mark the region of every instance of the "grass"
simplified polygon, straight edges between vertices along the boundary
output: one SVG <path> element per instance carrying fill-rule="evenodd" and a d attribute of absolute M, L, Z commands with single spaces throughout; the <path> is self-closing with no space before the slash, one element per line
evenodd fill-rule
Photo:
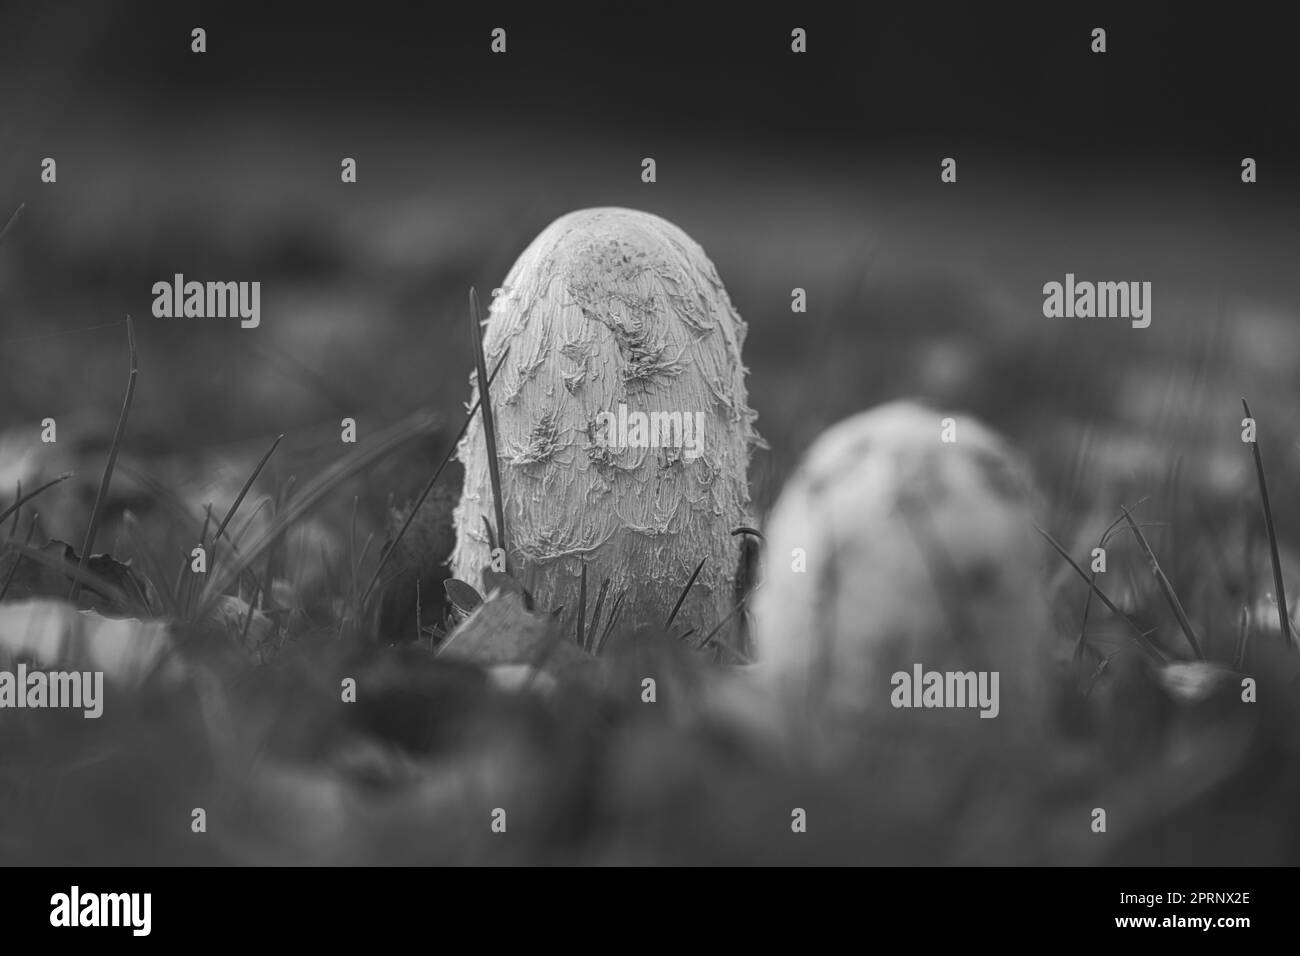
<path fill-rule="evenodd" d="M 0 585 L 0 601 L 3 601 L 22 563 L 22 556 L 18 555 L 14 560 L 8 572 Z M 36 531 L 39 519 L 39 513 L 33 513 L 27 532 L 22 542 L 22 548 L 29 548 Z M 13 531 L 9 536 L 13 539 Z"/>
<path fill-rule="evenodd" d="M 437 484 L 481 404 L 481 400 L 477 400 L 470 409 L 455 438 L 448 444 L 446 452 L 419 494 L 396 535 L 384 549 L 360 600 L 361 607 L 365 608 L 379 580 L 382 572 L 419 513 L 426 500 Z M 508 348 L 498 361 L 488 379 L 488 390 L 509 353 Z"/>
<path fill-rule="evenodd" d="M 478 389 L 481 400 L 483 427 L 496 523 L 496 536 L 493 548 L 500 548 L 507 557 L 506 571 L 509 572 L 508 549 L 503 508 L 504 504 L 499 468 L 499 462 L 494 419 L 483 344 L 483 321 L 476 290 L 471 287 L 469 294 L 469 311 Z"/>
<path fill-rule="evenodd" d="M 72 473 L 68 472 L 60 475 L 46 482 L 24 496 L 20 486 L 13 503 L 0 512 L 0 523 L 2 523 L 12 515 L 16 518 L 23 505 L 33 500 L 44 492 L 65 481 L 72 477 Z"/>
<path fill-rule="evenodd" d="M 610 579 L 606 578 L 602 580 L 598 594 L 589 628 L 587 630 L 588 636 L 583 644 L 584 650 L 591 650 L 596 637 L 597 631 L 605 601 L 609 590 Z"/>
<path fill-rule="evenodd" d="M 1269 497 L 1258 437 L 1251 445 L 1258 483 L 1261 503 L 1269 547 L 1280 633 L 1287 647 L 1292 646 L 1292 634 L 1286 596 L 1286 591 L 1279 553 L 1276 529 Z M 1246 418 L 1254 420 L 1249 405 L 1243 397 L 1242 403 Z"/>
<path fill-rule="evenodd" d="M 351 477 L 360 474 L 416 437 L 428 433 L 435 426 L 432 417 L 420 412 L 381 431 L 351 454 L 337 460 L 293 495 L 276 513 L 269 525 L 237 556 L 220 567 L 220 572 L 210 575 L 203 589 L 198 619 L 204 618 L 215 602 L 252 563 L 276 546 L 285 532 L 309 515 L 325 499 Z"/>
<path fill-rule="evenodd" d="M 702 558 L 693 571 L 681 592 L 666 620 L 664 626 L 665 631 L 670 629 L 675 620 L 678 613 L 702 569 L 706 561 Z M 585 592 L 585 566 L 584 568 L 584 594 Z"/>
<path fill-rule="evenodd" d="M 218 596 L 233 592 L 247 571 L 256 582 L 230 636 L 232 648 L 247 644 L 258 605 L 278 588 L 276 545 L 360 474 L 430 427 L 420 418 L 385 429 L 302 486 L 282 481 L 265 528 L 231 534 L 240 510 L 266 472 L 279 438 L 263 453 L 219 521 L 209 514 L 201 539 L 214 545 L 209 581 L 169 590 L 159 561 L 143 560 L 139 571 L 180 621 L 175 630 L 189 677 L 180 684 L 150 683 L 94 724 L 29 718 L 0 727 L 8 754 L 0 838 L 13 859 L 76 862 L 132 859 L 159 862 L 923 862 L 1294 862 L 1297 844 L 1275 839 L 1281 817 L 1253 832 L 1246 823 L 1224 824 L 1223 800 L 1249 807 L 1287 807 L 1300 791 L 1300 776 L 1287 750 L 1296 743 L 1296 694 L 1277 678 L 1286 671 L 1280 648 L 1247 640 L 1254 623 L 1241 617 L 1226 659 L 1256 675 L 1275 697 L 1250 723 L 1215 699 L 1194 710 L 1171 701 L 1142 668 L 1085 631 L 1122 623 L 1158 666 L 1177 659 L 1162 630 L 1143 627 L 1045 530 L 1042 534 L 1087 587 L 1079 642 L 1099 658 L 1078 663 L 1081 676 L 1108 688 L 1101 699 L 1060 684 L 1075 713 L 1026 742 L 1010 726 L 961 730 L 881 718 L 833 768 L 797 754 L 777 757 L 741 729 L 744 723 L 700 705 L 725 685 L 728 668 L 689 648 L 717 647 L 730 664 L 749 660 L 719 637 L 731 616 L 697 641 L 667 638 L 673 610 L 665 615 L 662 639 L 630 634 L 603 581 L 588 621 L 584 578 L 576 644 L 604 662 L 600 681 L 563 684 L 557 693 L 534 682 L 559 651 L 555 637 L 535 648 L 526 694 L 501 692 L 474 666 L 441 661 L 426 644 L 392 645 L 362 619 L 348 632 L 338 624 L 380 590 L 392 545 L 376 556 L 357 544 L 357 496 L 340 513 L 347 573 L 332 575 L 334 623 L 321 628 L 275 598 L 277 638 L 252 658 L 231 653 L 197 626 Z M 1177 601 L 1163 569 L 1142 608 L 1153 619 L 1170 610 L 1193 657 L 1211 656 L 1187 632 L 1195 612 Z M 1131 809 L 1110 842 L 1089 841 L 1086 810 L 1124 793 Z M 34 518 L 19 542 L 10 521 L 8 548 L 99 590 L 110 585 L 33 549 Z M 80 792 L 112 795 L 101 817 L 113 826 L 58 829 Z M 1154 561 L 1155 548 L 1125 507 L 1099 540 L 1127 531 L 1137 544 L 1136 562 Z M 214 838 L 196 847 L 175 824 L 193 805 L 208 808 Z M 1207 722 L 1218 730 L 1192 738 L 1192 763 L 1169 763 L 1172 735 Z M 797 845 L 783 835 L 791 806 L 804 806 L 820 825 Z M 513 841 L 490 841 L 486 811 L 511 806 Z M 342 675 L 358 679 L 359 703 L 343 706 L 336 691 Z M 126 518 L 132 552 L 151 552 L 139 521 Z M 47 805 L 36 798 L 67 772 L 75 782 Z M 1240 787 L 1263 767 L 1272 767 L 1272 780 L 1251 794 Z M 640 681 L 655 675 L 660 704 L 641 703 Z M 472 611 L 476 601 L 448 582 L 452 603 Z M 1103 622 L 1087 614 L 1094 598 L 1112 614 Z M 1227 761 L 1222 733 L 1242 752 Z M 345 807 L 342 828 L 325 806 Z M 1228 824 L 1232 841 L 1213 836 Z M 148 813 L 127 812 L 135 799 Z M 17 791 L 15 772 L 30 776 Z"/>
<path fill-rule="evenodd" d="M 1097 585 L 1094 578 L 1090 577 L 1073 559 L 1062 545 L 1048 532 L 1039 527 L 1038 532 L 1089 587 L 1090 594 L 1095 594 L 1110 611 L 1133 631 L 1138 642 L 1147 653 L 1158 662 L 1164 663 L 1168 660 L 1162 651 L 1151 643 L 1147 632 L 1113 602 Z"/>
<path fill-rule="evenodd" d="M 79 570 L 84 574 L 103 514 L 103 507 L 112 479 L 115 466 L 122 443 L 134 396 L 138 377 L 138 358 L 133 324 L 127 315 L 127 330 L 130 365 L 127 384 L 122 406 L 112 440 L 107 460 L 96 495 L 81 552 Z M 68 599 L 75 603 L 81 584 L 81 577 L 76 577 L 73 582 Z"/>
<path fill-rule="evenodd" d="M 1184 609 L 1145 536 L 1138 524 L 1134 522 L 1128 509 L 1123 508 L 1123 517 L 1149 560 L 1154 574 L 1166 599 L 1173 611 L 1193 653 L 1199 659 L 1205 659 Z"/>
<path fill-rule="evenodd" d="M 740 663 L 752 663 L 743 653 L 720 639 L 719 634 L 736 616 L 742 612 L 748 600 L 748 596 L 745 597 L 721 620 L 715 624 L 698 645 L 699 649 L 705 649 L 712 645 L 720 647 L 725 650 Z"/>

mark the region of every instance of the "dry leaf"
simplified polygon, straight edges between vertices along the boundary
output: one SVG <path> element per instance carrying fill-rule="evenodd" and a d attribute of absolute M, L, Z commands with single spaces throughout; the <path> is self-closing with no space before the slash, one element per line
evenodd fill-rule
<path fill-rule="evenodd" d="M 515 664 L 534 665 L 559 677 L 579 677 L 592 671 L 598 665 L 595 658 L 573 645 L 562 640 L 555 616 L 526 610 L 520 593 L 512 591 L 496 591 L 480 604 L 440 647 L 438 654 L 490 667 Z"/>

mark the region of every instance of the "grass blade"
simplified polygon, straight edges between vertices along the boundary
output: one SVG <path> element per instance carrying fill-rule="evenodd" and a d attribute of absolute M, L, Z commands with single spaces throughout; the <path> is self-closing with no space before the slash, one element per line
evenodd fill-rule
<path fill-rule="evenodd" d="M 280 433 L 270 447 L 262 457 L 245 482 L 236 498 L 213 534 L 214 551 L 216 541 L 220 539 L 250 490 L 271 457 L 285 436 Z"/>
<path fill-rule="evenodd" d="M 424 487 L 394 539 L 384 550 L 361 599 L 360 606 L 365 608 L 372 592 L 391 556 L 411 525 L 417 513 L 437 483 L 441 474 L 453 456 L 458 445 L 463 438 L 474 416 L 481 405 L 481 401 L 476 401 L 467 414 L 456 436 L 451 442 L 443 458 Z M 488 379 L 489 387 L 499 371 L 508 354 L 507 348 Z"/>
<path fill-rule="evenodd" d="M 505 535 L 503 501 L 498 460 L 494 418 L 491 405 L 483 343 L 483 332 L 478 298 L 475 290 L 472 286 L 469 292 L 472 341 L 474 349 L 479 395 L 483 397 L 482 405 L 485 442 L 487 447 L 488 465 L 493 494 L 498 546 L 508 554 L 507 539 Z M 509 570 L 508 558 L 505 569 Z"/>
<path fill-rule="evenodd" d="M 583 649 L 590 651 L 598 633 L 598 627 L 603 607 L 610 585 L 610 579 L 605 577 L 599 590 L 592 618 L 587 633 L 587 643 Z"/>
<path fill-rule="evenodd" d="M 0 602 L 3 600 L 16 574 L 24 556 L 21 550 L 15 557 L 15 561 L 0 588 Z M 39 514 L 33 514 L 26 537 L 23 542 L 23 548 L 29 548 L 37 526 Z"/>
<path fill-rule="evenodd" d="M 187 533 L 197 531 L 202 523 L 190 510 L 179 494 L 145 472 L 133 466 L 129 459 L 119 461 L 116 470 L 140 482 L 151 495 L 179 519 L 184 525 Z"/>
<path fill-rule="evenodd" d="M 229 538 L 232 547 L 237 553 L 241 543 L 251 527 L 258 514 L 273 504 L 273 500 L 269 495 L 263 497 L 247 518 L 241 528 Z"/>
<path fill-rule="evenodd" d="M 254 616 L 260 595 L 260 585 L 255 589 L 248 603 L 248 611 L 243 622 L 239 644 L 242 647 L 246 646 L 248 634 L 251 627 L 251 622 Z"/>
<path fill-rule="evenodd" d="M 381 431 L 363 447 L 337 460 L 300 490 L 281 508 L 277 508 L 273 520 L 253 540 L 235 562 L 221 568 L 218 574 L 211 576 L 199 614 L 200 620 L 210 612 L 217 599 L 245 569 L 270 549 L 287 529 L 309 512 L 340 484 L 373 465 L 413 438 L 431 430 L 434 420 L 427 413 L 418 413 Z"/>
<path fill-rule="evenodd" d="M 588 572 L 587 563 L 583 561 L 581 567 L 579 604 L 576 628 L 576 643 L 579 648 L 585 648 L 585 623 L 587 600 L 587 584 Z"/>
<path fill-rule="evenodd" d="M 1116 606 L 1113 602 L 1088 576 L 1050 533 L 1035 525 L 1035 530 L 1046 540 L 1090 588 L 1110 611 L 1126 623 L 1135 633 L 1140 644 L 1147 653 L 1162 664 L 1169 663 L 1166 657 L 1149 639 L 1145 631 L 1128 615 Z"/>
<path fill-rule="evenodd" d="M 1124 518 L 1133 532 L 1136 539 L 1150 561 L 1154 573 L 1167 601 L 1170 605 L 1188 642 L 1197 658 L 1203 661 L 1204 657 L 1189 620 L 1172 586 L 1160 565 L 1144 534 L 1133 520 L 1129 511 L 1121 505 Z"/>
<path fill-rule="evenodd" d="M 617 622 L 619 613 L 623 605 L 627 592 L 625 591 L 618 596 L 610 610 L 609 619 L 599 641 L 595 646 L 594 653 L 598 657 L 602 652 L 606 643 L 610 637 Z"/>
<path fill-rule="evenodd" d="M 1098 573 L 1094 570 L 1089 573 L 1089 588 L 1081 618 L 1079 635 L 1076 641 L 1073 658 L 1076 665 L 1081 663 L 1086 645 L 1087 627 Z M 1124 518 L 1123 514 L 1112 521 L 1099 538 L 1097 547 L 1106 548 L 1112 535 L 1116 533 L 1124 522 Z M 1148 499 L 1147 495 L 1135 502 L 1134 507 L 1141 505 Z"/>
<path fill-rule="evenodd" d="M 718 639 L 717 635 L 734 617 L 742 611 L 748 600 L 748 596 L 743 600 L 737 603 L 728 614 L 713 627 L 699 644 L 696 649 L 702 650 L 712 643 L 722 648 L 735 656 L 741 663 L 748 664 L 753 662 L 746 655 L 725 642 Z"/>
<path fill-rule="evenodd" d="M 133 324 L 128 314 L 127 319 L 127 330 L 130 361 L 130 369 L 126 391 L 110 449 L 109 455 L 93 505 L 91 515 L 80 556 L 80 570 L 84 573 L 102 516 L 102 512 L 123 438 L 133 399 L 138 375 L 138 358 Z M 81 578 L 75 578 L 68 599 L 74 603 L 81 586 Z"/>
<path fill-rule="evenodd" d="M 69 472 L 62 474 L 40 486 L 24 496 L 20 496 L 12 505 L 0 512 L 0 524 L 24 504 L 30 501 L 48 489 L 72 477 L 73 473 Z"/>
<path fill-rule="evenodd" d="M 167 577 L 153 552 L 145 545 L 143 533 L 138 520 L 132 512 L 128 511 L 123 514 L 124 527 L 136 553 L 144 566 L 145 573 L 152 583 L 166 614 L 174 615 L 178 612 L 174 593 L 169 590 Z"/>
<path fill-rule="evenodd" d="M 209 501 L 205 506 L 205 515 L 198 542 L 201 547 L 206 541 L 208 534 L 208 530 L 211 526 L 213 519 L 212 505 Z"/>
<path fill-rule="evenodd" d="M 1291 646 L 1293 641 L 1274 520 L 1269 500 L 1267 487 L 1257 433 L 1255 441 L 1251 443 L 1264 515 L 1273 573 L 1280 632 L 1287 646 Z M 1248 404 L 1243 396 L 1242 403 L 1247 418 L 1254 419 Z"/>
<path fill-rule="evenodd" d="M 664 629 L 668 630 L 672 625 L 690 590 L 704 566 L 706 559 L 701 559 L 689 578 L 685 586 L 681 592 L 664 625 Z M 734 535 L 740 532 L 731 532 Z"/>

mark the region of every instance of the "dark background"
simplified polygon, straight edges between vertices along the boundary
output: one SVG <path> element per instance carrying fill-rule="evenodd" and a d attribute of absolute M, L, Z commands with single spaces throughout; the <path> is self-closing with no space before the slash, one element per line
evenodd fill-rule
<path fill-rule="evenodd" d="M 1298 118 L 1288 106 L 1294 48 L 1286 17 L 1219 4 L 1163 3 L 836 4 L 706 4 L 668 1 L 655 3 L 480 4 L 392 3 L 337 4 L 148 2 L 5 3 L 0 69 L 8 91 L 48 121 L 66 110 L 125 99 L 169 123 L 215 107 L 363 109 L 370 112 L 418 110 L 425 123 L 452 114 L 509 122 L 600 124 L 603 132 L 624 136 L 699 135 L 769 144 L 870 145 L 937 142 L 1019 148 L 1030 157 L 1119 157 L 1136 151 L 1176 158 L 1190 150 L 1206 161 L 1218 151 L 1264 146 L 1294 156 Z M 180 41 L 196 25 L 209 30 L 209 54 L 197 60 Z M 488 30 L 508 28 L 509 56 L 486 56 Z M 810 54 L 789 56 L 789 29 L 797 25 L 810 31 Z M 1092 27 L 1107 27 L 1110 48 L 1102 60 L 1088 52 Z"/>

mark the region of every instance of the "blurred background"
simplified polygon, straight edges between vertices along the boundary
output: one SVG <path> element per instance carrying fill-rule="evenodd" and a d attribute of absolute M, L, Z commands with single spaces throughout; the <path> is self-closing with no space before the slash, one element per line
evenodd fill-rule
<path fill-rule="evenodd" d="M 664 215 L 704 245 L 749 324 L 750 392 L 773 453 L 756 462 L 755 495 L 763 506 L 804 445 L 827 424 L 879 400 L 909 393 L 986 416 L 1051 465 L 1093 424 L 1098 457 L 1126 472 L 1158 473 L 1171 448 L 1235 441 L 1239 395 L 1250 393 L 1266 426 L 1294 422 L 1297 358 L 1297 117 L 1287 102 L 1286 35 L 1179 4 L 961 7 L 931 15 L 894 9 L 849 12 L 807 4 L 730 16 L 685 4 L 577 4 L 564 17 L 509 5 L 447 10 L 423 4 L 368 4 L 364 15 L 273 4 L 6 2 L 0 34 L 0 210 L 28 204 L 0 259 L 0 415 L 6 425 L 97 410 L 116 415 L 125 364 L 123 328 L 36 339 L 133 315 L 138 321 L 143 375 L 131 426 L 135 448 L 195 449 L 251 441 L 352 415 L 370 428 L 427 404 L 454 414 L 466 398 L 470 351 L 462 309 L 467 285 L 494 289 L 526 242 L 559 214 L 590 205 L 627 205 Z M 189 277 L 261 280 L 263 327 L 151 317 L 152 284 L 180 272 Z M 1113 320 L 1044 320 L 1041 286 L 1070 272 L 1081 278 L 1152 281 L 1155 321 L 1143 331 Z M 508 54 L 487 54 L 490 28 L 508 29 Z M 809 30 L 809 54 L 790 54 L 789 29 Z M 1089 53 L 1091 26 L 1109 29 L 1107 54 Z M 1259 183 L 1240 183 L 1241 157 L 1259 160 Z M 939 161 L 958 159 L 958 184 L 939 183 Z M 808 314 L 790 313 L 790 289 L 808 290 Z M 358 183 L 339 183 L 343 156 L 357 158 Z M 207 29 L 208 53 L 191 54 L 189 30 Z M 40 183 L 40 161 L 58 160 L 58 184 Z M 640 183 L 642 157 L 657 159 L 658 183 Z M 1294 465 L 1294 441 L 1273 452 L 1276 466 Z"/>
<path fill-rule="evenodd" d="M 1048 496 L 1046 521 L 1070 547 L 1094 541 L 1122 503 L 1151 495 L 1145 514 L 1175 526 L 1150 532 L 1195 615 L 1231 645 L 1238 609 L 1265 592 L 1253 462 L 1240 439 L 1243 395 L 1257 415 L 1286 561 L 1299 572 L 1300 368 L 1300 137 L 1289 32 L 1262 15 L 1177 3 L 925 5 L 782 4 L 724 12 L 676 2 L 564 5 L 367 3 L 358 7 L 182 2 L 6 2 L 0 3 L 0 221 L 27 204 L 0 250 L 0 497 L 65 469 L 80 475 L 41 509 L 44 532 L 78 544 L 127 377 L 125 314 L 135 317 L 141 373 L 119 474 L 98 549 L 130 554 L 117 520 L 125 507 L 145 515 L 158 503 L 130 469 L 154 474 L 196 510 L 229 501 L 275 434 L 287 434 L 267 480 L 315 473 L 337 456 L 338 420 L 354 416 L 365 435 L 428 408 L 456 428 L 470 390 L 465 289 L 492 290 L 533 236 L 556 217 L 582 206 L 623 205 L 661 214 L 703 244 L 748 323 L 749 395 L 770 448 L 751 469 L 756 509 L 767 509 L 803 450 L 826 425 L 880 401 L 908 395 L 976 414 L 1011 437 L 1037 470 Z M 363 535 L 420 488 L 449 437 L 446 429 L 367 477 L 328 508 L 317 533 L 335 548 L 354 495 Z M 242 331 L 236 321 L 153 318 L 151 285 L 178 273 L 194 279 L 262 281 L 262 326 Z M 1081 279 L 1152 282 L 1151 327 L 1110 319 L 1044 319 L 1042 286 L 1071 272 Z M 1220 565 L 1233 602 L 1196 586 L 1210 564 Z M 39 443 L 39 421 L 58 420 L 59 444 Z M 489 54 L 490 30 L 507 29 L 507 54 Z M 807 29 L 808 54 L 790 53 L 790 29 Z M 341 158 L 357 159 L 358 183 L 340 183 Z M 791 288 L 807 289 L 808 313 L 790 313 Z M 957 184 L 939 182 L 942 158 L 957 159 Z M 190 53 L 191 28 L 207 30 L 207 53 Z M 1089 52 L 1094 26 L 1107 29 L 1107 53 Z M 1240 182 L 1245 156 L 1258 160 L 1258 183 Z M 57 184 L 39 181 L 44 157 L 57 159 Z M 641 158 L 656 159 L 658 182 L 641 183 Z"/>

